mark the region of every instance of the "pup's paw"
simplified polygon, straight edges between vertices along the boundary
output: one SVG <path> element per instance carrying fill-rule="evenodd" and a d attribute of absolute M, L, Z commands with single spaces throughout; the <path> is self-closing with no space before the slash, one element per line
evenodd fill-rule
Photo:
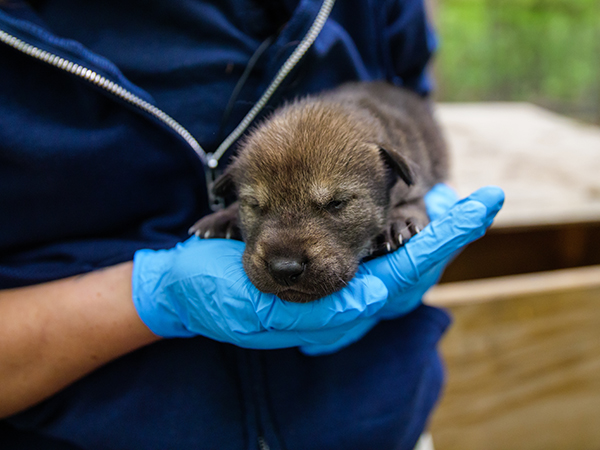
<path fill-rule="evenodd" d="M 242 240 L 241 233 L 238 224 L 238 206 L 237 202 L 228 207 L 204 217 L 198 221 L 188 230 L 189 234 L 194 234 L 199 237 L 204 239 L 213 238 L 221 238 L 238 240 Z"/>
<path fill-rule="evenodd" d="M 422 230 L 429 222 L 425 204 L 422 199 L 417 199 L 410 202 L 403 203 L 391 209 L 387 225 L 383 233 L 376 238 L 373 242 L 372 249 L 372 254 L 369 258 L 377 257 L 394 251 L 401 247 L 411 238 Z"/>
<path fill-rule="evenodd" d="M 423 223 L 423 221 L 416 218 L 411 217 L 405 219 L 397 220 L 390 222 L 384 233 L 381 234 L 373 241 L 372 252 L 369 258 L 373 258 L 379 256 L 392 252 L 403 246 L 409 239 L 421 231 L 428 222 Z"/>

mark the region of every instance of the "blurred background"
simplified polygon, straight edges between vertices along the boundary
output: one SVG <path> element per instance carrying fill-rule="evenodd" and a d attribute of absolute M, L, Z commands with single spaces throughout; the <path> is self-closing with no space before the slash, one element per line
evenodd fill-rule
<path fill-rule="evenodd" d="M 436 450 L 600 450 L 600 0 L 427 0 L 441 42 L 434 66 L 436 84 L 437 116 L 445 133 L 451 153 L 451 182 L 462 197 L 485 184 L 501 185 L 506 194 L 506 204 L 486 236 L 467 247 L 447 268 L 441 282 L 426 295 L 425 302 L 449 310 L 455 321 L 440 344 L 448 377 L 443 396 L 429 426 Z"/>
<path fill-rule="evenodd" d="M 600 0 L 431 0 L 433 15 L 440 38 L 440 49 L 435 67 L 439 101 L 527 101 L 566 115 L 589 122 L 600 124 Z"/>

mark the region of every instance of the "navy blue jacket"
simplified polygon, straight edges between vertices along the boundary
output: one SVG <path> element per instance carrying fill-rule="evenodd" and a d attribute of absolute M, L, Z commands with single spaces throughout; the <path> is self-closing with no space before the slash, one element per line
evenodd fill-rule
<path fill-rule="evenodd" d="M 186 229 L 209 210 L 202 163 L 192 144 L 198 141 L 207 152 L 213 151 L 255 103 L 312 23 L 322 3 L 317 0 L 241 0 L 103 1 L 45 0 L 32 2 L 34 9 L 15 0 L 0 6 L 0 288 L 18 287 L 87 272 L 131 259 L 136 249 L 167 248 L 186 238 Z M 295 350 L 251 351 L 201 338 L 159 342 L 116 360 L 37 406 L 0 423 L 0 448 L 166 449 L 255 449 L 261 439 L 272 449 L 412 449 L 439 394 L 443 376 L 435 345 L 449 322 L 444 312 L 424 306 L 403 318 L 382 323 L 358 343 L 331 356 L 307 357 Z M 422 1 L 338 0 L 317 40 L 270 101 L 265 113 L 287 99 L 335 86 L 345 81 L 385 79 L 427 95 L 430 88 L 425 69 L 435 43 L 425 19 Z M 227 114 L 225 109 L 236 83 L 259 46 L 273 36 Z M 225 166 L 234 148 L 221 159 Z M 182 128 L 164 119 L 173 117 Z M 121 90 L 117 97 L 106 88 Z"/>

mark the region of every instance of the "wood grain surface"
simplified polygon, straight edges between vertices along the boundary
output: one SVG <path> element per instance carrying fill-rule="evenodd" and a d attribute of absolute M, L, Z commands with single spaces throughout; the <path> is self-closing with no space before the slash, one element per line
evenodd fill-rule
<path fill-rule="evenodd" d="M 431 428 L 436 450 L 520 450 L 567 450 L 600 450 L 600 266 L 584 268 L 445 284 L 434 288 L 426 299 L 427 303 L 448 307 L 454 318 L 454 323 L 441 345 L 447 368 L 448 381 L 443 398 L 432 419 Z"/>

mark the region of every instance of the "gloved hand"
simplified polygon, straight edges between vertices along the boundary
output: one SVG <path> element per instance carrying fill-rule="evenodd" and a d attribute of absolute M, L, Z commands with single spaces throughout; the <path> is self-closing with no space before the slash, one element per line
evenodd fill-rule
<path fill-rule="evenodd" d="M 335 342 L 359 324 L 356 319 L 369 316 L 386 303 L 387 290 L 381 280 L 365 272 L 357 275 L 347 288 L 328 297 L 308 304 L 288 303 L 271 294 L 263 294 L 253 286 L 245 274 L 242 264 L 243 242 L 219 239 L 202 240 L 194 236 L 170 250 L 141 250 L 135 253 L 132 281 L 134 303 L 140 317 L 153 333 L 165 337 L 187 337 L 198 335 L 248 348 L 269 349 L 315 344 L 329 344 Z"/>
<path fill-rule="evenodd" d="M 474 200 L 461 202 L 446 215 L 439 226 L 429 226 L 397 252 L 361 265 L 356 275 L 346 288 L 320 300 L 306 304 L 288 303 L 270 294 L 263 294 L 252 285 L 243 271 L 241 260 L 244 243 L 227 240 L 203 240 L 193 237 L 172 249 L 159 251 L 145 250 L 138 251 L 135 256 L 132 282 L 134 303 L 140 317 L 155 334 L 165 337 L 185 337 L 199 334 L 220 341 L 232 343 L 244 347 L 261 349 L 300 346 L 308 353 L 311 348 L 317 352 L 330 351 L 329 345 L 335 343 L 336 349 L 355 341 L 363 335 L 381 318 L 405 312 L 417 305 L 423 293 L 437 280 L 435 268 L 441 267 L 450 254 L 483 234 L 499 208 L 502 195 L 500 189 L 488 188 L 488 195 Z M 410 244 L 418 238 L 424 242 L 420 245 Z M 407 247 L 415 249 L 403 257 Z M 382 317 L 375 314 L 385 307 Z M 420 266 L 412 266 L 413 261 Z M 389 262 L 381 263 L 382 258 Z"/>
<path fill-rule="evenodd" d="M 334 344 L 301 346 L 303 353 L 310 355 L 319 355 L 332 353 L 358 340 L 381 320 L 395 318 L 407 313 L 416 308 L 427 290 L 439 281 L 445 267 L 463 247 L 483 235 L 502 206 L 505 197 L 501 189 L 494 187 L 482 188 L 456 204 L 456 193 L 447 185 L 439 184 L 426 195 L 425 201 L 431 222 L 423 231 L 409 240 L 406 245 L 395 252 L 375 259 L 363 264 L 365 272 L 381 279 L 388 290 L 388 303 L 373 315 L 359 319 L 363 326 L 357 325 Z"/>

